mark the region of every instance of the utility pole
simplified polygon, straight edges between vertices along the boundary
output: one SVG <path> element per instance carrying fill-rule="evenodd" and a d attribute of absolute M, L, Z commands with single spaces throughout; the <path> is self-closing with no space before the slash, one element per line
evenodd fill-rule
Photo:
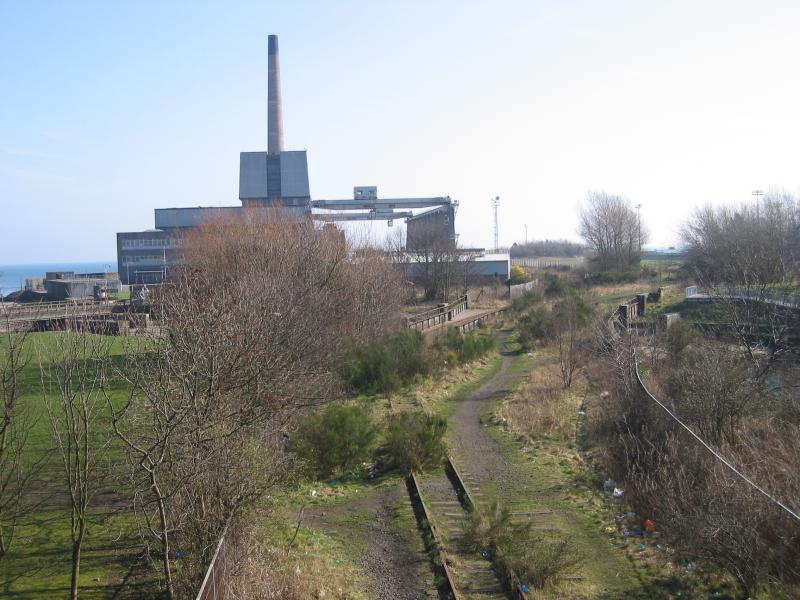
<path fill-rule="evenodd" d="M 499 238 L 498 215 L 498 208 L 500 200 L 499 196 L 495 196 L 497 197 L 491 199 L 491 206 L 493 207 L 494 217 L 494 248 L 495 252 L 499 252 Z"/>
<path fill-rule="evenodd" d="M 528 240 L 528 228 L 527 224 L 524 225 L 525 231 L 525 243 L 527 246 Z"/>
<path fill-rule="evenodd" d="M 641 227 L 640 210 L 643 204 L 639 203 L 635 207 L 637 211 L 637 224 L 638 232 L 637 236 L 638 244 L 638 251 L 641 256 Z"/>
<path fill-rule="evenodd" d="M 757 219 L 760 219 L 760 197 L 765 195 L 765 194 L 763 190 L 757 189 L 758 190 L 753 190 L 751 193 L 756 199 Z"/>

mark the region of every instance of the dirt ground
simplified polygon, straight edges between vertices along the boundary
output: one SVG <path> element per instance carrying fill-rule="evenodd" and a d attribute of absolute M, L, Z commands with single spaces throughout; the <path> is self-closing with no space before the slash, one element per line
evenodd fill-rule
<path fill-rule="evenodd" d="M 336 538 L 344 538 L 347 543 L 360 551 L 360 562 L 366 572 L 371 574 L 369 588 L 364 591 L 369 598 L 379 600 L 432 600 L 437 597 L 429 558 L 425 553 L 416 525 L 406 489 L 401 479 L 395 485 L 374 490 L 369 490 L 357 499 L 332 508 L 314 510 L 306 513 L 304 520 L 307 524 L 323 529 Z"/>

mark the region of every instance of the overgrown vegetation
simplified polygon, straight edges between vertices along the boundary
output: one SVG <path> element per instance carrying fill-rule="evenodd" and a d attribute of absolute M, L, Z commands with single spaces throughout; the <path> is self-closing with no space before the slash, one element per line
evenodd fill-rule
<path fill-rule="evenodd" d="M 510 255 L 513 257 L 574 257 L 583 256 L 586 250 L 586 246 L 567 240 L 549 240 L 536 240 L 524 243 L 514 243 L 510 249 Z"/>
<path fill-rule="evenodd" d="M 617 482 L 625 482 L 626 500 L 637 513 L 653 520 L 684 555 L 701 559 L 731 574 L 738 582 L 745 597 L 778 583 L 791 595 L 800 582 L 800 524 L 696 441 L 645 394 L 635 378 L 631 342 L 608 331 L 604 336 L 602 360 L 596 372 L 610 392 L 590 415 L 590 439 L 601 447 L 604 467 Z M 640 351 L 643 370 L 650 373 L 648 380 L 655 393 L 695 432 L 764 489 L 797 511 L 796 498 L 800 497 L 800 477 L 794 467 L 800 458 L 796 440 L 800 433 L 797 402 L 786 378 L 780 389 L 769 384 L 741 347 L 720 345 L 680 330 Z M 792 377 L 791 370 L 783 370 L 783 377 Z"/>
<path fill-rule="evenodd" d="M 444 438 L 447 428 L 447 421 L 442 417 L 421 412 L 403 412 L 390 416 L 386 428 L 385 442 L 382 457 L 388 465 L 407 473 L 414 471 L 423 471 L 440 465 L 444 460 L 446 449 Z"/>
<path fill-rule="evenodd" d="M 509 509 L 493 502 L 487 511 L 479 513 L 473 510 L 469 513 L 464 526 L 464 543 L 475 552 L 488 551 L 513 570 L 521 582 L 532 588 L 542 588 L 557 581 L 558 577 L 577 562 L 574 550 L 566 539 L 547 539 L 542 535 L 534 533 L 530 523 L 514 523 Z"/>
<path fill-rule="evenodd" d="M 322 411 L 308 416 L 299 423 L 288 448 L 308 465 L 312 476 L 320 479 L 344 473 L 355 468 L 361 463 L 370 460 L 379 431 L 368 410 L 365 406 L 333 404 Z"/>
<path fill-rule="evenodd" d="M 451 365 L 469 362 L 484 355 L 496 346 L 494 337 L 477 331 L 462 334 L 455 328 L 450 327 L 443 337 L 430 344 L 426 342 L 422 333 L 416 330 L 399 331 L 370 344 L 352 344 L 339 364 L 338 372 L 347 387 L 355 393 L 392 395 L 402 387 Z"/>

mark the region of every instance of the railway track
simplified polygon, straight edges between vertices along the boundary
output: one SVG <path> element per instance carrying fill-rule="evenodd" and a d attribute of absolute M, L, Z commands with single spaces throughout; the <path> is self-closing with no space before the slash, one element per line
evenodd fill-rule
<path fill-rule="evenodd" d="M 424 500 L 429 519 L 437 536 L 437 541 L 443 547 L 442 559 L 446 566 L 453 590 L 453 594 L 457 600 L 482 599 L 505 599 L 509 597 L 501 577 L 496 573 L 489 554 L 482 556 L 468 549 L 463 540 L 465 523 L 471 506 L 470 501 L 460 485 L 456 474 L 449 467 L 446 473 L 437 475 L 426 475 L 418 478 L 417 483 L 420 495 Z"/>

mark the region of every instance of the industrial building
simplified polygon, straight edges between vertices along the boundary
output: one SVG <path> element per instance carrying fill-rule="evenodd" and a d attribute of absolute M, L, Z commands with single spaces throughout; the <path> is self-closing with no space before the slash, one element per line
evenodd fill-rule
<path fill-rule="evenodd" d="M 455 248 L 456 240 L 454 221 L 458 202 L 448 197 L 398 198 L 380 199 L 375 186 L 355 186 L 352 199 L 311 200 L 306 151 L 286 151 L 284 145 L 278 40 L 274 34 L 268 37 L 268 120 L 267 151 L 240 152 L 239 197 L 242 206 L 174 208 L 155 209 L 154 229 L 140 232 L 122 232 L 117 234 L 117 253 L 120 276 L 123 284 L 145 284 L 161 282 L 169 276 L 170 270 L 180 259 L 184 233 L 205 223 L 235 219 L 247 211 L 250 216 L 253 210 L 262 222 L 308 218 L 323 222 L 385 220 L 391 226 L 395 220 L 405 219 L 407 224 L 407 252 L 415 252 L 430 243 Z M 428 209 L 424 212 L 415 214 L 411 209 Z"/>

